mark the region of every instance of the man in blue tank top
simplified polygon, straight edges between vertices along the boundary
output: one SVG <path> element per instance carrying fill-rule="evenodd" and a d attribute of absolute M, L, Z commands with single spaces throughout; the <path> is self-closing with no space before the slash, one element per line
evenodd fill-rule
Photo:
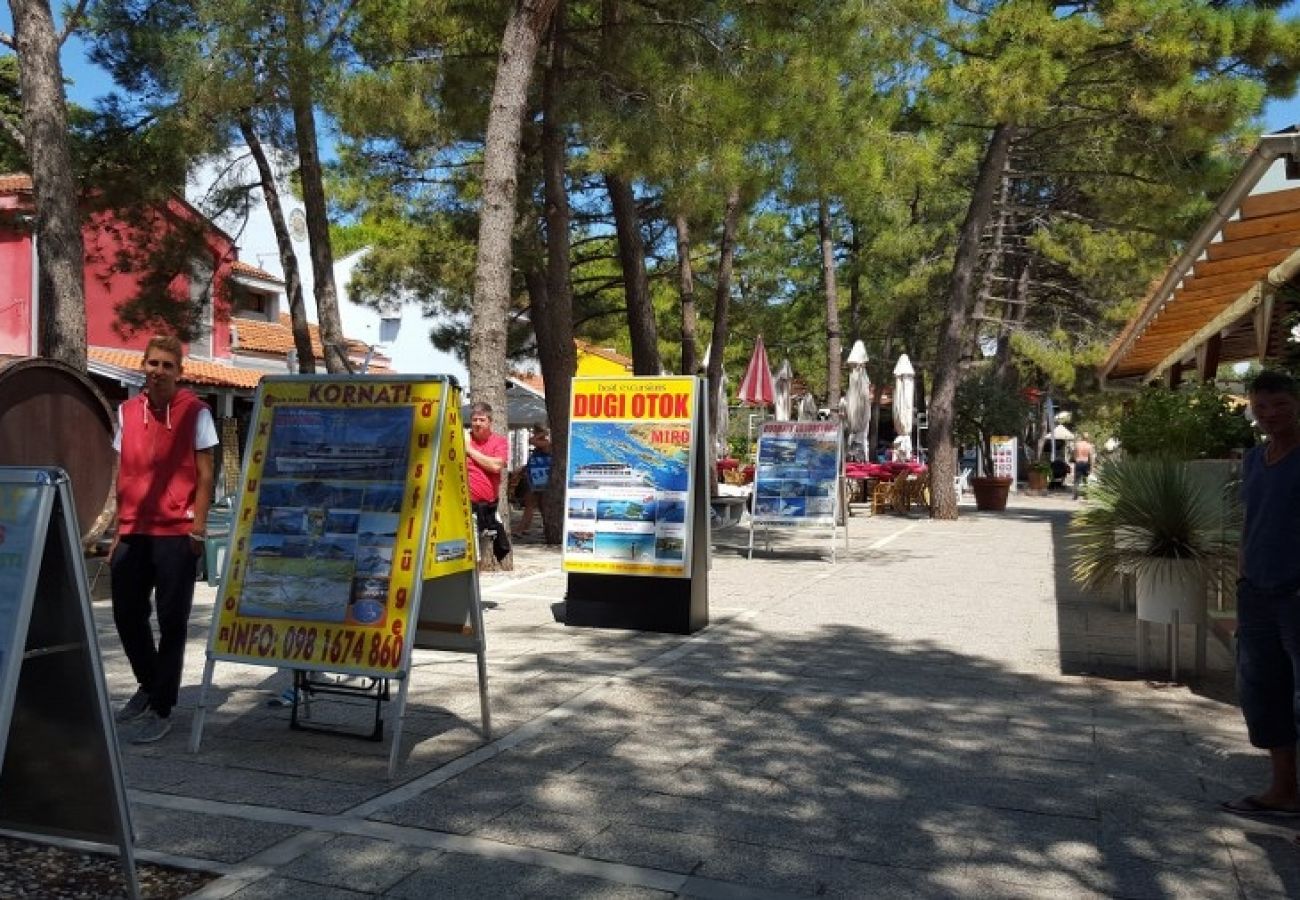
<path fill-rule="evenodd" d="M 1300 385 L 1288 374 L 1265 370 L 1252 381 L 1248 398 L 1257 423 L 1268 441 L 1248 452 L 1243 462 L 1241 493 L 1245 514 L 1239 557 L 1237 653 L 1237 682 L 1239 699 L 1252 745 L 1270 752 L 1271 782 L 1266 791 L 1222 804 L 1231 812 L 1274 816 L 1300 816 L 1300 790 L 1297 783 L 1297 688 L 1300 683 L 1300 448 Z"/>

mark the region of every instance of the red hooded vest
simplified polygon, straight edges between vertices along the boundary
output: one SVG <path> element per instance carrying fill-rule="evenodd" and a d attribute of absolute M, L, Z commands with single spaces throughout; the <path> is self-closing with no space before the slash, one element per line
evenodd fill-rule
<path fill-rule="evenodd" d="M 188 535 L 192 529 L 198 472 L 195 460 L 195 439 L 198 414 L 205 404 L 189 390 L 178 389 L 166 409 L 157 412 L 151 408 L 146 394 L 141 393 L 121 405 L 121 448 L 117 490 L 119 534 L 168 535 Z"/>

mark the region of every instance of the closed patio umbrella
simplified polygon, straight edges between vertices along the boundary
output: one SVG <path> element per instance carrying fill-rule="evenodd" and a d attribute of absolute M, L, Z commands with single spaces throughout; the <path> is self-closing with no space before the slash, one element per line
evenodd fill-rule
<path fill-rule="evenodd" d="M 768 406 L 774 402 L 774 386 L 766 350 L 761 335 L 759 335 L 750 361 L 739 387 L 738 396 L 742 403 L 752 406 Z"/>
<path fill-rule="evenodd" d="M 793 377 L 792 371 L 788 358 L 781 363 L 774 382 L 774 409 L 776 421 L 789 421 L 791 417 L 791 397 L 790 393 Z"/>
<path fill-rule="evenodd" d="M 850 438 L 850 447 L 857 446 L 861 453 L 861 459 L 868 460 L 869 456 L 866 446 L 867 434 L 870 422 L 871 390 L 869 377 L 864 364 L 852 365 L 846 398 L 846 422 Z"/>
<path fill-rule="evenodd" d="M 911 459 L 913 450 L 911 435 L 913 424 L 915 393 L 915 371 L 906 353 L 899 356 L 894 372 L 896 380 L 892 403 L 892 417 L 897 436 L 896 444 L 905 459 Z"/>
<path fill-rule="evenodd" d="M 716 454 L 716 458 L 724 458 L 728 456 L 728 441 L 729 419 L 727 378 L 724 371 L 720 380 L 718 392 L 714 439 Z"/>
<path fill-rule="evenodd" d="M 797 419 L 799 421 L 817 421 L 817 408 L 815 400 L 811 394 L 804 394 L 799 400 Z"/>

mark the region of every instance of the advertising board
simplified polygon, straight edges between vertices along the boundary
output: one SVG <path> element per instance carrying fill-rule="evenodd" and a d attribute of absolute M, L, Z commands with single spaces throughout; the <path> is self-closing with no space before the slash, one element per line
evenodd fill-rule
<path fill-rule="evenodd" d="M 690 377 L 628 377 L 624 378 L 574 378 L 571 396 L 571 422 L 566 488 L 563 570 L 572 573 L 634 575 L 690 578 L 692 568 L 692 540 L 694 468 L 692 462 L 698 438 L 696 430 L 697 379 Z"/>
<path fill-rule="evenodd" d="M 260 387 L 225 573 L 210 638 L 209 657 L 288 667 L 394 677 L 406 671 L 412 616 L 422 573 L 444 574 L 474 567 L 464 495 L 463 446 L 455 404 L 448 404 L 446 380 L 286 376 L 264 379 Z M 432 514 L 443 523 L 446 534 L 428 526 Z M 459 436 L 461 448 L 454 461 L 447 454 Z M 439 444 L 454 424 L 447 449 Z M 444 504 L 431 514 L 435 495 Z"/>
<path fill-rule="evenodd" d="M 756 525 L 805 525 L 834 526 L 837 510 L 838 488 L 841 471 L 841 428 L 838 422 L 787 422 L 763 422 L 758 439 L 758 461 L 755 473 L 752 522 Z"/>

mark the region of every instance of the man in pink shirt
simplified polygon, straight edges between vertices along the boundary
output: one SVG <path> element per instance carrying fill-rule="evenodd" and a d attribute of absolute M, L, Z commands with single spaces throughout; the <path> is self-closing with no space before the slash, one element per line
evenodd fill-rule
<path fill-rule="evenodd" d="M 466 448 L 466 462 L 471 503 L 479 532 L 494 531 L 493 553 L 499 563 L 511 550 L 507 529 L 498 516 L 498 502 L 502 477 L 509 455 L 509 447 L 506 438 L 492 431 L 492 408 L 487 403 L 477 402 L 471 406 L 470 430 Z"/>

